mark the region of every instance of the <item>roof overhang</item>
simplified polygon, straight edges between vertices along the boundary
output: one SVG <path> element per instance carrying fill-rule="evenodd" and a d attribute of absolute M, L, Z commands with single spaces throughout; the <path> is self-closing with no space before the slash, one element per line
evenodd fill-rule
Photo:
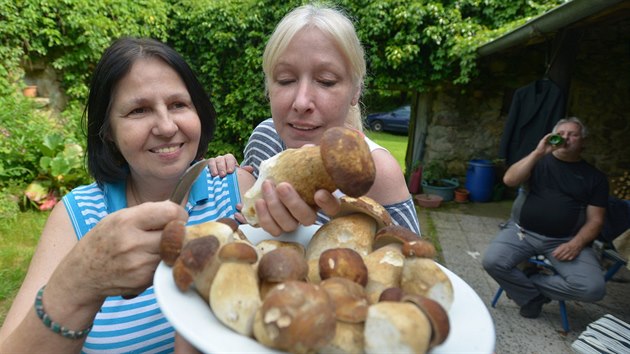
<path fill-rule="evenodd" d="M 486 56 L 516 46 L 536 43 L 563 28 L 568 27 L 597 15 L 604 11 L 609 14 L 614 14 L 617 7 L 628 9 L 628 1 L 624 0 L 573 0 L 557 7 L 529 21 L 523 25 L 509 32 L 498 38 L 480 46 L 477 50 L 478 56 Z"/>

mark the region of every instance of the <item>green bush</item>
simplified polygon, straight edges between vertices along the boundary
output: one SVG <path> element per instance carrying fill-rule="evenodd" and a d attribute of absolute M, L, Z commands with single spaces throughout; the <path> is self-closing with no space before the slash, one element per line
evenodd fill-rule
<path fill-rule="evenodd" d="M 208 0 L 189 2 L 179 7 L 174 7 L 174 19 L 173 28 L 179 29 L 170 33 L 170 42 L 193 66 L 210 95 L 218 114 L 217 128 L 214 139 L 209 146 L 209 157 L 229 152 L 235 154 L 240 161 L 242 155 L 242 150 L 254 126 L 261 121 L 271 116 L 268 103 L 264 91 L 264 76 L 262 70 L 262 56 L 265 44 L 276 24 L 289 10 L 302 2 L 296 1 L 279 2 L 267 0 L 257 1 L 240 1 L 220 2 Z"/>
<path fill-rule="evenodd" d="M 36 104 L 31 100 L 25 99 L 19 96 L 0 96 L 0 133 L 1 137 L 0 142 L 0 187 L 11 181 L 30 181 L 38 175 L 39 160 L 41 156 L 40 145 L 40 140 L 46 132 L 53 130 L 56 125 L 55 121 L 36 109 Z"/>
<path fill-rule="evenodd" d="M 0 112 L 0 134 L 4 135 L 0 142 L 0 186 L 5 190 L 12 186 L 14 200 L 20 200 L 20 196 L 15 193 L 18 185 L 26 188 L 26 196 L 39 207 L 45 203 L 49 205 L 75 186 L 88 182 L 89 178 L 84 167 L 84 140 L 80 135 L 80 110 L 71 108 L 67 110 L 59 117 L 52 118 L 49 111 L 38 109 L 36 102 L 16 95 L 15 97 L 0 97 L 0 105 L 4 108 Z M 4 191 L 5 199 L 9 192 Z"/>
<path fill-rule="evenodd" d="M 42 188 L 58 193 L 88 179 L 77 156 L 84 141 L 77 123 L 80 109 L 68 108 L 56 123 L 45 114 L 38 113 L 33 103 L 14 96 L 23 84 L 24 69 L 43 64 L 53 68 L 72 107 L 84 105 L 90 75 L 104 49 L 115 39 L 125 35 L 153 37 L 168 42 L 188 60 L 209 93 L 218 113 L 217 131 L 208 151 L 209 156 L 232 152 L 240 161 L 245 143 L 255 125 L 271 115 L 264 91 L 264 79 L 261 67 L 262 53 L 267 39 L 280 19 L 290 10 L 305 1 L 243 0 L 218 1 L 214 0 L 113 0 L 109 1 L 77 0 L 0 0 L 0 105 L 0 187 L 10 184 L 25 186 L 36 179 Z M 479 44 L 510 29 L 509 28 L 566 0 L 536 0 L 517 2 L 509 0 L 396 0 L 386 1 L 338 0 L 338 6 L 353 17 L 359 36 L 365 47 L 368 66 L 365 101 L 370 110 L 399 102 L 407 102 L 407 92 L 421 91 L 443 81 L 467 83 L 475 76 L 475 50 Z"/>

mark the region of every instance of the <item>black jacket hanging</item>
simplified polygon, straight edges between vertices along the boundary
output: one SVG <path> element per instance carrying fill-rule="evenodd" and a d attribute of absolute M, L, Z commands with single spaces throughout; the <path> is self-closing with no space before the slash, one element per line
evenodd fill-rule
<path fill-rule="evenodd" d="M 514 94 L 499 149 L 499 157 L 504 158 L 508 167 L 533 151 L 542 137 L 551 131 L 557 121 L 565 116 L 565 97 L 562 91 L 552 80 L 542 79 L 533 82 L 517 90 Z"/>

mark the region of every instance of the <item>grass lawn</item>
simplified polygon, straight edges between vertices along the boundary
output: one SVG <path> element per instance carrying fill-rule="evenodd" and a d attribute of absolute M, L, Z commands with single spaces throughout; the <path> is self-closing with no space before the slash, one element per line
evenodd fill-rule
<path fill-rule="evenodd" d="M 0 323 L 3 323 L 13 299 L 23 280 L 40 235 L 41 231 L 48 216 L 49 212 L 31 211 L 20 213 L 16 219 L 4 219 L 0 221 L 0 279 L 3 279 L 0 283 Z"/>
<path fill-rule="evenodd" d="M 399 163 L 404 173 L 405 173 L 405 158 L 407 146 L 408 139 L 408 135 L 393 134 L 381 132 L 375 132 L 367 130 L 366 135 L 375 142 L 389 150 Z"/>
<path fill-rule="evenodd" d="M 0 324 L 3 323 L 9 308 L 23 280 L 43 227 L 49 212 L 28 211 L 19 214 L 17 218 L 12 220 L 0 219 L 0 280 Z M 367 135 L 378 144 L 388 149 L 397 160 L 404 172 L 404 162 L 407 144 L 407 136 L 373 132 L 368 131 Z"/>

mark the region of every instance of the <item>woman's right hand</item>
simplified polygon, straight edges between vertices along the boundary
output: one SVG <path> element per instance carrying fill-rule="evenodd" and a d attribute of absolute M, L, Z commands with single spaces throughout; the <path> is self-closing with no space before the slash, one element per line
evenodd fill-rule
<path fill-rule="evenodd" d="M 276 186 L 270 181 L 264 181 L 262 186 L 263 194 L 263 198 L 255 202 L 256 213 L 258 217 L 259 226 L 269 233 L 274 236 L 278 236 L 286 232 L 291 232 L 297 229 L 301 225 L 311 225 L 315 223 L 317 219 L 317 212 L 305 202 L 293 187 L 289 183 L 285 182 L 280 183 Z M 315 202 L 320 209 L 325 213 L 332 216 L 336 215 L 339 211 L 340 207 L 340 201 L 331 193 L 324 189 L 316 191 L 314 196 Z"/>
<path fill-rule="evenodd" d="M 159 248 L 162 230 L 169 221 L 176 220 L 187 221 L 188 215 L 185 210 L 176 204 L 169 201 L 146 203 L 130 208 L 123 209 L 109 215 L 103 219 L 87 234 L 82 238 L 60 264 L 51 277 L 51 282 L 59 281 L 75 289 L 81 289 L 86 301 L 118 295 L 132 296 L 140 293 L 152 284 L 153 275 L 160 261 Z M 81 293 L 76 291 L 77 296 Z"/>

